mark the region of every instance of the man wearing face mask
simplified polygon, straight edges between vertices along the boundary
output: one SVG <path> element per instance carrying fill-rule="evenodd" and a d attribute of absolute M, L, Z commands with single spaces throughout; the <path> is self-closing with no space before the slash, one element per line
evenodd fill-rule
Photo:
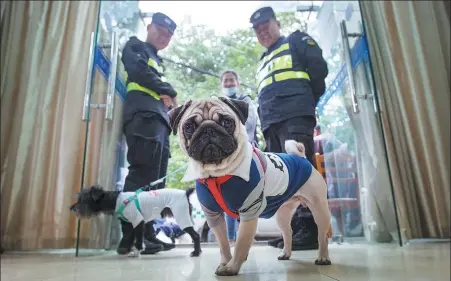
<path fill-rule="evenodd" d="M 257 112 L 249 95 L 240 94 L 239 89 L 240 84 L 239 81 L 239 77 L 236 71 L 232 70 L 224 70 L 220 76 L 221 80 L 221 84 L 222 94 L 226 97 L 233 99 L 243 100 L 249 104 L 249 111 L 248 118 L 245 125 L 248 136 L 248 140 L 252 145 L 257 146 L 256 132 L 257 122 Z"/>
<path fill-rule="evenodd" d="M 316 124 L 315 109 L 317 103 L 325 90 L 325 79 L 328 74 L 327 64 L 322 55 L 322 51 L 314 39 L 304 32 L 296 31 L 286 37 L 280 34 L 280 23 L 276 18 L 273 9 L 269 7 L 263 7 L 254 12 L 251 16 L 250 21 L 256 34 L 259 43 L 267 49 L 261 58 L 257 68 L 256 78 L 258 87 L 259 116 L 268 152 L 285 152 L 284 145 L 286 140 L 293 139 L 305 145 L 307 158 L 313 165 L 313 150 L 314 146 L 313 133 Z M 318 238 L 317 228 L 310 210 L 299 207 L 291 222 L 293 233 L 293 250 L 309 250 L 318 248 Z M 283 242 L 281 238 L 268 242 L 271 246 L 283 248 Z"/>
<path fill-rule="evenodd" d="M 241 100 L 249 103 L 248 118 L 245 124 L 246 130 L 248 136 L 248 140 L 253 146 L 258 147 L 256 136 L 257 118 L 257 112 L 249 95 L 240 94 L 238 89 L 240 85 L 239 81 L 239 77 L 237 72 L 229 69 L 222 72 L 221 77 L 221 88 L 223 96 L 233 99 Z M 227 229 L 227 233 L 229 241 L 236 241 L 237 219 L 225 214 Z"/>
<path fill-rule="evenodd" d="M 169 155 L 169 142 L 170 128 L 167 112 L 176 105 L 176 99 L 177 93 L 165 79 L 162 59 L 157 55 L 158 51 L 165 49 L 168 45 L 176 28 L 176 24 L 167 16 L 161 13 L 155 13 L 152 18 L 152 22 L 147 27 L 147 37 L 146 42 L 142 42 L 136 37 L 131 37 L 124 47 L 123 54 L 121 59 L 127 74 L 127 95 L 124 105 L 123 128 L 128 148 L 127 159 L 130 165 L 128 174 L 125 180 L 123 191 L 128 192 L 135 191 L 142 187 L 165 176 L 167 171 Z M 149 222 L 144 225 L 144 236 L 145 250 L 140 254 L 153 254 L 162 250 L 168 250 L 174 248 L 173 244 L 164 243 L 156 238 L 153 222 Z M 122 239 L 119 244 L 117 252 L 122 255 L 130 253 L 134 238 L 132 224 L 122 220 Z M 156 185 L 156 189 L 164 188 L 166 182 Z"/>

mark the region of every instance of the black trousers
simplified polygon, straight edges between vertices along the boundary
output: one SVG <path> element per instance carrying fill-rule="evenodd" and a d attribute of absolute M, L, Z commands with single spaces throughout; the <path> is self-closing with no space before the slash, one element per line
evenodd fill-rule
<path fill-rule="evenodd" d="M 285 148 L 285 141 L 291 139 L 298 141 L 303 143 L 306 149 L 306 158 L 313 164 L 314 145 L 313 134 L 314 128 L 316 125 L 316 119 L 312 115 L 292 118 L 275 124 L 270 125 L 270 127 L 263 132 L 266 143 L 266 152 L 282 153 L 286 153 Z"/>
<path fill-rule="evenodd" d="M 306 156 L 309 162 L 313 164 L 314 148 L 313 132 L 316 125 L 316 120 L 314 116 L 303 116 L 289 119 L 272 125 L 263 132 L 266 143 L 266 147 L 265 151 L 277 153 L 286 153 L 284 144 L 286 140 L 292 139 L 298 142 L 302 142 L 304 144 L 306 151 Z M 299 230 L 301 224 L 295 222 L 296 218 L 313 218 L 311 212 L 307 207 L 299 206 L 294 217 L 294 221 L 292 221 L 293 235 Z"/>
<path fill-rule="evenodd" d="M 133 115 L 132 119 L 124 122 L 123 132 L 126 138 L 128 148 L 127 157 L 129 164 L 129 172 L 125 180 L 124 189 L 125 192 L 132 192 L 144 186 L 165 176 L 167 172 L 168 162 L 170 155 L 169 140 L 170 130 L 164 119 L 157 114 L 152 112 L 138 112 Z M 145 224 L 144 232 L 144 236 L 148 241 L 155 237 L 155 232 L 153 228 L 153 222 L 149 222 Z M 123 237 L 127 240 L 130 240 L 132 229 L 131 224 L 121 221 Z M 151 189 L 161 189 L 165 187 L 166 180 L 164 181 Z"/>
<path fill-rule="evenodd" d="M 155 113 L 149 112 L 139 112 L 134 115 L 132 119 L 124 125 L 124 131 L 128 148 L 127 159 L 130 165 L 128 174 L 125 180 L 124 191 L 135 191 L 141 187 L 149 183 L 165 176 L 167 172 L 168 162 L 170 156 L 169 145 L 169 138 L 170 130 L 163 119 Z M 154 188 L 155 189 L 160 189 L 165 187 L 165 181 Z"/>

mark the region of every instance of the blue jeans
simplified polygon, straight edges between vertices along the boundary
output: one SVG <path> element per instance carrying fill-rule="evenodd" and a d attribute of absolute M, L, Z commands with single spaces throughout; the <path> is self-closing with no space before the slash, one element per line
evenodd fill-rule
<path fill-rule="evenodd" d="M 227 228 L 227 232 L 228 238 L 230 241 L 234 241 L 236 240 L 237 224 L 237 219 L 234 218 L 225 213 L 225 217 Z"/>

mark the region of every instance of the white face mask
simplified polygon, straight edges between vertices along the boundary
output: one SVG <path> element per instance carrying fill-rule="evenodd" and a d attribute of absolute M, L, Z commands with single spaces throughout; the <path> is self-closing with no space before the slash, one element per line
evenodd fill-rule
<path fill-rule="evenodd" d="M 222 93 L 227 96 L 229 96 L 229 97 L 234 95 L 237 94 L 237 87 L 232 87 L 230 88 L 222 88 Z"/>

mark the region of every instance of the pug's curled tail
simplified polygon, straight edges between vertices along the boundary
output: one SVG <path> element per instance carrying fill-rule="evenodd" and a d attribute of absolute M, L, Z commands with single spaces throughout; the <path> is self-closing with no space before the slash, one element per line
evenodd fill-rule
<path fill-rule="evenodd" d="M 305 145 L 304 147 L 303 143 L 297 142 L 294 140 L 286 140 L 285 143 L 285 148 L 286 152 L 290 154 L 294 154 L 305 158 Z"/>

